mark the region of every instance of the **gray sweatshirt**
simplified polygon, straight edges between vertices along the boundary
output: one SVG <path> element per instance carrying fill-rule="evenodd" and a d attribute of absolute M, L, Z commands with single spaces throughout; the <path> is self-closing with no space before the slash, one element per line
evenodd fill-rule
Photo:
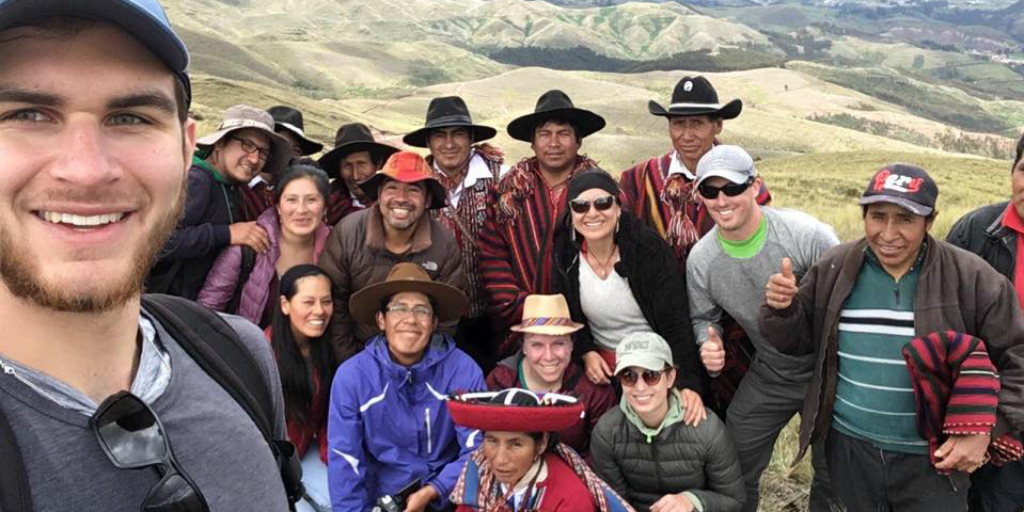
<path fill-rule="evenodd" d="M 766 242 L 754 257 L 742 259 L 732 257 L 722 250 L 716 226 L 694 246 L 687 259 L 687 276 L 691 317 L 697 342 L 702 345 L 708 338 L 707 327 L 712 326 L 721 334 L 720 318 L 723 310 L 738 322 L 751 339 L 757 350 L 754 364 L 766 365 L 779 375 L 791 380 L 809 380 L 813 361 L 812 356 L 795 357 L 779 353 L 759 332 L 757 320 L 760 306 L 764 302 L 766 286 L 770 276 L 781 271 L 782 258 L 791 258 L 793 271 L 799 280 L 823 252 L 839 243 L 833 228 L 798 210 L 761 207 L 767 226 Z"/>

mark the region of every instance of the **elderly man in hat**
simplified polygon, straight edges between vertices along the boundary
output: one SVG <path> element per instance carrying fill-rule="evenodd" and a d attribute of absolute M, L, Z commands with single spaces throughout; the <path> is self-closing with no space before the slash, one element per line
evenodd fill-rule
<path fill-rule="evenodd" d="M 458 246 L 452 234 L 425 211 L 443 207 L 445 203 L 444 189 L 434 177 L 423 157 L 411 152 L 403 151 L 392 155 L 381 170 L 360 185 L 368 201 L 375 202 L 374 206 L 348 216 L 339 223 L 328 239 L 319 263 L 333 280 L 334 314 L 331 324 L 332 342 L 339 360 L 344 361 L 362 349 L 366 341 L 379 332 L 373 323 L 355 324 L 347 313 L 352 292 L 383 280 L 395 263 L 410 262 L 418 264 L 436 281 L 448 284 L 461 290 L 465 289 L 465 278 Z M 447 319 L 443 327 L 450 334 L 454 333 L 459 318 Z"/>
<path fill-rule="evenodd" d="M 240 191 L 252 178 L 265 169 L 273 173 L 283 169 L 291 157 L 291 149 L 286 140 L 275 133 L 273 118 L 265 111 L 244 104 L 227 108 L 222 122 L 217 131 L 197 141 L 197 149 L 188 174 L 187 197 L 183 213 L 174 232 L 167 241 L 147 282 L 147 291 L 168 293 L 192 300 L 196 299 L 214 262 L 222 250 L 229 245 L 248 245 L 261 254 L 269 248 L 269 235 L 256 222 L 243 220 Z"/>
<path fill-rule="evenodd" d="M 267 110 L 274 120 L 274 131 L 288 142 L 291 152 L 291 159 L 298 158 L 317 153 L 323 149 L 323 145 L 306 137 L 304 130 L 304 123 L 302 111 L 286 106 L 273 106 Z M 271 173 L 269 168 L 265 167 L 262 171 L 249 181 L 248 186 L 241 189 L 243 217 L 246 220 L 256 220 L 263 212 L 274 204 L 273 191 L 275 176 Z"/>
<path fill-rule="evenodd" d="M 453 233 L 460 249 L 467 281 L 467 292 L 470 302 L 470 308 L 466 317 L 462 319 L 455 339 L 485 370 L 494 366 L 492 339 L 495 335 L 486 312 L 486 300 L 478 268 L 478 236 L 486 215 L 488 191 L 496 183 L 504 169 L 502 154 L 495 148 L 482 142 L 495 137 L 496 129 L 475 124 L 463 99 L 457 96 L 434 98 L 429 104 L 424 127 L 406 135 L 403 140 L 408 146 L 429 148 L 430 154 L 427 159 L 437 179 L 446 190 L 448 205 L 433 212 L 436 218 Z"/>
<path fill-rule="evenodd" d="M 762 181 L 749 154 L 738 146 L 718 145 L 707 152 L 697 164 L 695 187 L 716 226 L 694 246 L 687 259 L 687 281 L 694 335 L 700 348 L 701 362 L 710 373 L 722 371 L 724 360 L 721 319 L 724 313 L 736 320 L 750 336 L 757 349 L 757 355 L 726 412 L 727 424 L 738 454 L 746 487 L 745 511 L 757 511 L 760 479 L 770 460 L 777 437 L 793 416 L 798 413 L 811 375 L 811 358 L 782 354 L 766 341 L 757 324 L 763 289 L 784 258 L 794 275 L 802 276 L 822 254 L 840 243 L 831 227 L 800 211 L 762 206 L 756 203 Z M 811 492 L 811 511 L 829 511 L 829 494 L 823 455 L 816 450 L 814 460 L 815 476 Z"/>
<path fill-rule="evenodd" d="M 419 263 L 400 263 L 391 268 L 386 278 L 355 293 L 347 308 L 355 321 L 375 326 L 382 333 L 372 337 L 363 349 L 337 369 L 331 393 L 328 428 L 330 493 L 334 511 L 366 511 L 385 495 L 393 497 L 406 490 L 404 510 L 418 512 L 427 509 L 444 509 L 448 504 L 448 498 L 471 451 L 479 442 L 472 430 L 454 425 L 445 404 L 448 395 L 459 391 L 484 389 L 482 372 L 467 354 L 456 348 L 453 339 L 438 329 L 439 322 L 458 320 L 467 307 L 467 297 L 458 288 L 433 280 Z"/>
<path fill-rule="evenodd" d="M 510 123 L 507 130 L 511 138 L 530 143 L 535 156 L 522 160 L 506 173 L 489 195 L 487 216 L 479 240 L 481 277 L 497 329 L 506 329 L 522 317 L 523 304 L 527 295 L 550 293 L 552 286 L 552 261 L 553 239 L 557 221 L 566 209 L 568 180 L 578 172 L 596 166 L 596 162 L 578 153 L 584 138 L 597 132 L 605 126 L 605 120 L 595 113 L 576 107 L 563 91 L 551 90 L 539 97 L 534 113 L 517 118 Z M 518 333 L 513 333 L 496 349 L 499 357 L 515 353 L 519 339 Z"/>
<path fill-rule="evenodd" d="M 711 83 L 703 76 L 684 76 L 676 85 L 667 109 L 653 100 L 647 105 L 650 114 L 667 119 L 668 132 L 673 148 L 668 153 L 650 159 L 623 172 L 620 178 L 621 197 L 624 208 L 656 230 L 670 243 L 684 273 L 687 253 L 696 242 L 714 226 L 714 221 L 708 214 L 703 202 L 693 193 L 697 162 L 713 147 L 719 143 L 717 137 L 723 131 L 724 121 L 738 117 L 742 110 L 742 101 L 736 98 L 723 105 Z M 726 366 L 710 383 L 707 405 L 723 415 L 753 358 L 755 348 L 750 339 L 732 319 L 724 319 Z M 756 198 L 760 205 L 768 204 L 771 197 L 763 181 Z"/>
<path fill-rule="evenodd" d="M 332 180 L 331 194 L 328 200 L 327 225 L 334 226 L 349 214 L 366 208 L 371 201 L 359 184 L 373 176 L 398 149 L 389 145 L 376 142 L 369 127 L 360 123 L 342 125 L 337 131 L 334 148 L 320 158 L 318 162 Z"/>
<path fill-rule="evenodd" d="M 926 171 L 911 164 L 890 164 L 875 173 L 860 200 L 863 211 L 865 236 L 830 250 L 798 282 L 786 260 L 768 282 L 759 322 L 761 332 L 782 353 L 814 358 L 813 377 L 801 414 L 799 458 L 813 441 L 824 440 L 829 472 L 836 494 L 848 510 L 966 510 L 970 474 L 992 459 L 1001 463 L 1021 456 L 1020 441 L 1001 434 L 1024 431 L 1024 319 L 1011 282 L 978 257 L 928 235 L 935 218 L 938 188 Z"/>
<path fill-rule="evenodd" d="M 578 397 L 585 407 L 586 420 L 558 432 L 559 439 L 585 457 L 589 453 L 590 437 L 591 432 L 603 414 L 616 404 L 615 393 L 611 385 L 597 385 L 587 379 L 582 368 L 572 360 L 573 346 L 572 333 L 582 329 L 583 325 L 572 321 L 565 296 L 557 295 L 529 295 L 525 301 L 522 321 L 510 329 L 523 335 L 522 351 L 501 361 L 487 377 L 487 384 L 490 389 L 525 388 L 538 393 L 554 392 Z"/>

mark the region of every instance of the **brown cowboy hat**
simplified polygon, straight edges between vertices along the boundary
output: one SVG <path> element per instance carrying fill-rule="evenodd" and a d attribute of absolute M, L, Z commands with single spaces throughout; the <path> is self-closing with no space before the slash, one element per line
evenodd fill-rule
<path fill-rule="evenodd" d="M 462 98 L 457 96 L 435 98 L 429 103 L 424 127 L 410 133 L 403 138 L 404 143 L 411 146 L 425 148 L 429 146 L 428 142 L 431 131 L 441 128 L 458 127 L 463 127 L 471 132 L 473 143 L 480 142 L 493 138 L 496 134 L 496 130 L 490 127 L 474 124 L 466 104 Z"/>
<path fill-rule="evenodd" d="M 376 325 L 376 315 L 380 309 L 381 301 L 398 293 L 407 292 L 415 292 L 425 294 L 433 299 L 437 307 L 436 315 L 441 322 L 460 318 L 468 306 L 468 299 L 462 291 L 455 287 L 444 283 L 434 281 L 419 263 L 397 263 L 389 272 L 385 281 L 367 286 L 351 296 L 349 303 L 349 309 L 352 317 L 363 324 Z"/>
<path fill-rule="evenodd" d="M 389 145 L 376 142 L 371 131 L 366 125 L 359 123 L 352 123 L 341 126 L 337 131 L 334 148 L 322 156 L 317 160 L 323 170 L 331 177 L 336 178 L 340 177 L 339 164 L 345 157 L 352 153 L 362 151 L 368 151 L 373 161 L 379 165 L 400 149 Z"/>
<path fill-rule="evenodd" d="M 606 124 L 604 118 L 590 111 L 576 108 L 567 94 L 559 90 L 552 90 L 543 94 L 538 100 L 534 113 L 519 117 L 511 122 L 507 128 L 507 132 L 513 139 L 532 143 L 535 129 L 547 121 L 554 118 L 560 118 L 572 124 L 577 131 L 577 136 L 582 139 L 604 128 Z"/>
<path fill-rule="evenodd" d="M 441 184 L 436 178 L 424 158 L 418 154 L 408 151 L 400 151 L 390 156 L 384 166 L 372 176 L 359 184 L 364 193 L 370 201 L 377 201 L 380 186 L 388 179 L 406 183 L 423 183 L 430 199 L 426 209 L 439 209 L 445 207 L 447 199 L 447 193 Z"/>

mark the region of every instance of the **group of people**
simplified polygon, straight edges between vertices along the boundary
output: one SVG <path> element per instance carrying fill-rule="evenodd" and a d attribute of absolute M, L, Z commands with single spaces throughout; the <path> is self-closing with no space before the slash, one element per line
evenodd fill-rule
<path fill-rule="evenodd" d="M 928 234 L 937 213 L 938 186 L 922 167 L 897 162 L 876 170 L 861 196 L 865 236 L 842 244 L 832 228 L 804 212 L 773 207 L 767 185 L 746 150 L 720 141 L 725 122 L 742 114 L 741 100 L 723 103 L 707 78 L 687 75 L 676 83 L 667 108 L 651 100 L 648 112 L 666 120 L 671 149 L 614 177 L 581 151 L 584 139 L 605 127 L 605 120 L 554 89 L 505 128 L 512 139 L 530 144 L 534 155 L 509 167 L 491 140 L 498 130 L 474 123 L 466 102 L 455 95 L 431 100 L 423 126 L 402 139 L 428 156 L 375 141 L 370 126 L 342 125 L 329 152 L 305 134 L 302 112 L 288 106 L 227 108 L 217 130 L 199 139 L 188 111 L 192 97 L 188 53 L 157 0 L 0 0 L 0 154 L 9 169 L 0 214 L 0 316 L 10 332 L 0 339 L 0 512 L 59 510 L 216 510 L 757 511 L 762 477 L 783 427 L 800 413 L 799 460 L 812 448 L 811 509 L 1020 511 L 1024 505 L 1021 433 L 1024 420 L 1024 138 L 1017 144 L 1009 202 L 980 208 L 958 221 L 944 242 Z"/>

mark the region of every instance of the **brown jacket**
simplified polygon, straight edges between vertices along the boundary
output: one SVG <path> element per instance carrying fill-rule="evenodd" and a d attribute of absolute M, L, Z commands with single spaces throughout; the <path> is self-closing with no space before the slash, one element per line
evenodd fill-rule
<path fill-rule="evenodd" d="M 927 236 L 927 245 L 915 296 L 915 334 L 920 337 L 936 331 L 955 330 L 984 339 L 992 360 L 1000 372 L 1002 386 L 998 409 L 1003 427 L 1015 431 L 1024 431 L 1024 318 L 1010 282 L 978 256 Z M 813 353 L 817 355 L 814 376 L 808 389 L 801 415 L 799 461 L 811 443 L 826 435 L 830 428 L 837 384 L 838 362 L 838 327 L 841 310 L 854 285 L 865 258 L 866 240 L 862 238 L 836 247 L 825 253 L 801 280 L 799 293 L 791 306 L 783 311 L 762 304 L 759 326 L 764 337 L 782 352 L 796 355 Z"/>
<path fill-rule="evenodd" d="M 425 213 L 413 236 L 411 249 L 406 254 L 395 254 L 386 249 L 382 217 L 378 208 L 372 207 L 347 216 L 334 228 L 318 263 L 333 280 L 334 311 L 330 326 L 332 343 L 340 363 L 362 350 L 366 341 L 380 332 L 375 326 L 356 324 L 349 313 L 349 296 L 367 286 L 384 281 L 392 267 L 397 263 L 410 262 L 421 264 L 433 280 L 444 282 L 465 291 L 466 287 L 459 248 L 449 231 Z M 458 321 L 443 324 L 441 329 L 453 335 Z"/>

